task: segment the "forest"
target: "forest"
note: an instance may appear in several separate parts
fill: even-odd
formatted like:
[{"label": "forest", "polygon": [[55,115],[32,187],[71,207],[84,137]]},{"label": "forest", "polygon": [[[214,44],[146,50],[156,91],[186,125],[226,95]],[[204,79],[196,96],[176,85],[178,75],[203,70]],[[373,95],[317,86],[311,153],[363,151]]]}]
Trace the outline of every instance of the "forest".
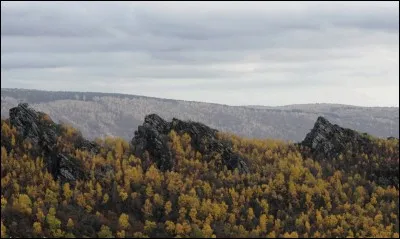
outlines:
[{"label": "forest", "polygon": [[116,137],[96,138],[95,143],[100,146],[98,153],[77,148],[75,142],[80,132],[69,125],[61,125],[56,147],[61,152],[79,161],[83,170],[88,176],[83,179],[64,181],[54,177],[48,170],[43,152],[33,146],[31,141],[25,137],[6,119],[1,121],[1,238],[30,237],[81,238],[174,237],[178,238],[193,237],[199,238],[242,237],[270,238],[337,237],[341,238],[368,237],[399,238],[399,182],[384,184],[369,177],[367,167],[382,168],[390,162],[399,162],[399,139],[371,138],[377,147],[367,154],[360,151],[345,152],[330,160],[316,159],[304,148],[292,143],[270,139],[250,139],[227,133],[218,133],[218,138],[230,141],[234,152],[248,159],[249,173],[241,173],[237,170],[230,170],[224,165],[219,153],[206,158],[192,147],[190,135],[172,131],[168,133],[169,143],[175,162],[172,169],[163,171],[148,157],[138,158],[131,152],[129,141]]}]

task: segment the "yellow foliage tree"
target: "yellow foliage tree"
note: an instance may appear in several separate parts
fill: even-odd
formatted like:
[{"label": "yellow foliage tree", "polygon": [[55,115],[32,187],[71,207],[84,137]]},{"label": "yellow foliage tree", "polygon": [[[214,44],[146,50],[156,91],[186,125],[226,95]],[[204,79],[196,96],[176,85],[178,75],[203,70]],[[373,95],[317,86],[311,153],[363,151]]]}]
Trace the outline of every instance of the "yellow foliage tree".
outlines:
[{"label": "yellow foliage tree", "polygon": [[1,238],[6,238],[7,234],[5,233],[7,233],[7,229],[5,225],[4,226],[3,221],[1,221]]},{"label": "yellow foliage tree", "polygon": [[127,214],[123,213],[122,213],[119,218],[119,225],[121,229],[128,229],[130,225],[129,222],[129,216]]},{"label": "yellow foliage tree", "polygon": [[64,184],[63,187],[63,194],[66,201],[67,199],[67,203],[69,201],[73,194],[73,192],[70,188],[70,184],[68,182]]},{"label": "yellow foliage tree", "polygon": [[101,238],[113,238],[112,233],[109,227],[105,225],[102,225],[100,231],[98,233],[98,237]]},{"label": "yellow foliage tree", "polygon": [[118,231],[116,234],[117,236],[115,237],[120,238],[125,238],[125,230],[120,230],[122,231]]},{"label": "yellow foliage tree", "polygon": [[42,227],[40,222],[34,222],[33,225],[33,233],[37,236],[41,235],[42,231]]},{"label": "yellow foliage tree", "polygon": [[27,213],[29,216],[32,212],[32,202],[28,195],[24,194],[19,194],[19,195],[16,201],[14,201],[13,206],[18,210],[23,213]]},{"label": "yellow foliage tree", "polygon": [[74,228],[74,223],[72,219],[70,218],[69,217],[67,224],[67,228],[71,230],[72,229]]}]

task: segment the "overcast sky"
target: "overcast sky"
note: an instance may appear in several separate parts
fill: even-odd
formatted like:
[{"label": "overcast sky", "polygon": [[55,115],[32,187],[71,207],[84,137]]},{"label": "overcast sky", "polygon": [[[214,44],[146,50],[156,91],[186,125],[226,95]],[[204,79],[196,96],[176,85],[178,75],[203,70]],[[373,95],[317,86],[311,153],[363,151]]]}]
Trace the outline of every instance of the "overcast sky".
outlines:
[{"label": "overcast sky", "polygon": [[1,88],[26,88],[51,90],[109,92],[133,94],[167,98],[219,103],[231,105],[281,105],[307,103],[336,103],[365,106],[399,106],[399,2],[143,2],[7,2],[1,1]]}]

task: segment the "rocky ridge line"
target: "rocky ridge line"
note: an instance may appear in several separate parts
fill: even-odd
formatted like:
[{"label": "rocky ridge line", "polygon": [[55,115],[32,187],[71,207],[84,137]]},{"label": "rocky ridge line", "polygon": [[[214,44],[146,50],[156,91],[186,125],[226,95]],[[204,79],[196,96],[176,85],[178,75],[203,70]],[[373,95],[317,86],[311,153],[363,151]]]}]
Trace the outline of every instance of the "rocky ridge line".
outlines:
[{"label": "rocky ridge line", "polygon": [[319,156],[327,158],[333,158],[344,152],[345,150],[358,148],[362,148],[367,150],[372,143],[366,136],[361,134],[356,131],[349,129],[341,127],[335,124],[332,124],[327,120],[323,117],[320,116],[315,123],[313,129],[307,134],[305,138],[301,143],[303,145],[308,147],[315,153]]},{"label": "rocky ridge line", "polygon": [[217,130],[211,128],[201,123],[188,121],[182,121],[174,117],[170,123],[166,121],[156,114],[151,114],[146,116],[143,125],[139,126],[131,143],[132,149],[136,156],[143,157],[146,151],[148,152],[150,157],[155,161],[161,170],[171,170],[175,162],[168,144],[169,139],[168,134],[173,130],[180,135],[186,133],[190,135],[192,148],[200,153],[207,158],[210,153],[217,153],[221,155],[223,163],[227,166],[228,169],[232,170],[237,168],[241,173],[248,173],[249,169],[247,165],[246,160],[239,155],[233,152],[232,147],[229,143],[217,139]]},{"label": "rocky ridge line", "polygon": [[[300,145],[304,146],[310,150],[312,158],[316,160],[332,160],[337,159],[339,155],[347,154],[348,162],[344,164],[341,160],[335,160],[335,166],[340,170],[356,170],[354,171],[361,174],[365,173],[368,179],[376,182],[377,184],[385,186],[391,185],[396,187],[399,183],[399,157],[398,152],[386,152],[381,149],[377,140],[365,133],[360,133],[354,130],[343,128],[335,124],[331,124],[329,121],[322,117],[318,117],[312,130],[306,136]],[[393,140],[393,142],[398,144],[398,139],[390,136],[387,140]],[[378,157],[379,163],[370,160],[375,157]],[[366,158],[359,157],[366,154]]]},{"label": "rocky ridge line", "polygon": [[[28,140],[32,144],[32,148],[38,152],[44,151],[44,159],[48,169],[55,178],[64,181],[76,181],[74,180],[85,178],[88,172],[84,172],[81,163],[77,160],[60,152],[57,148],[57,139],[61,132],[61,125],[55,123],[49,118],[45,120],[44,118],[45,114],[34,110],[26,103],[22,103],[15,107],[10,109],[10,124],[16,128],[23,140]],[[75,143],[76,148],[85,149],[95,152],[97,151],[96,145],[80,136]]]}]

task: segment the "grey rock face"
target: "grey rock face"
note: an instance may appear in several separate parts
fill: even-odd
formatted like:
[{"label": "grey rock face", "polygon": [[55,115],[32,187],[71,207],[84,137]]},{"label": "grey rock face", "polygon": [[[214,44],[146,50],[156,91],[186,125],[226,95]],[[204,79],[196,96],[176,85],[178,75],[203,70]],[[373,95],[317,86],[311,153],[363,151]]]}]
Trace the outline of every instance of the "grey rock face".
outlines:
[{"label": "grey rock face", "polygon": [[173,161],[172,153],[168,146],[168,134],[172,129],[180,135],[186,133],[190,135],[191,139],[191,145],[193,149],[200,152],[203,156],[207,156],[212,152],[219,153],[221,156],[224,164],[231,170],[238,168],[239,172],[248,174],[249,170],[244,158],[233,152],[231,147],[228,142],[223,142],[217,139],[217,133],[218,131],[200,123],[188,121],[182,121],[173,117],[172,122],[168,122],[155,114],[146,115],[143,125],[139,126],[131,143],[135,155],[142,158],[146,150],[154,161],[155,160],[158,166],[162,170],[171,170],[174,162]]},{"label": "grey rock face", "polygon": [[143,158],[146,150],[155,161],[156,159],[157,166],[162,170],[167,170],[171,169],[172,165],[172,154],[167,144],[168,142],[168,131],[171,125],[156,114],[146,116],[143,125],[139,126],[131,143],[133,147],[133,151],[136,156]]},{"label": "grey rock face", "polygon": [[355,144],[359,148],[368,148],[366,147],[362,147],[371,143],[369,139],[354,131],[350,129],[343,128],[337,125],[332,124],[327,120],[320,116],[317,120],[312,130],[307,134],[305,138],[301,144],[310,148],[314,152],[319,155],[327,158],[331,158],[335,157],[339,154],[344,152],[344,150],[352,149]]},{"label": "grey rock face", "polygon": [[[82,167],[79,161],[73,158],[58,152],[56,145],[57,139],[60,133],[60,126],[49,120],[43,120],[44,113],[37,112],[29,107],[27,103],[21,103],[17,107],[10,109],[10,122],[12,126],[16,127],[17,130],[24,139],[29,140],[32,144],[33,149],[36,149],[45,153],[45,162],[48,169],[56,179],[60,179],[63,181],[73,181],[77,179],[85,177],[85,172],[82,171]],[[76,142],[81,145],[81,148],[88,148],[93,151],[95,150],[94,144],[82,138]]]},{"label": "grey rock face", "polygon": [[[394,186],[398,186],[399,182],[399,173],[398,152],[391,152],[383,150],[380,147],[376,142],[367,135],[350,129],[343,128],[337,125],[333,125],[323,117],[319,117],[315,123],[314,128],[306,136],[301,145],[308,147],[316,160],[329,160],[334,158],[340,154],[350,153],[346,163],[344,164],[340,161],[336,161],[336,167],[342,170],[353,170],[359,173],[366,173],[368,179],[374,181],[380,185],[386,186],[390,185]],[[380,162],[379,164],[370,160],[362,159],[358,157],[362,154],[367,155],[369,159],[378,155]],[[391,137],[386,140],[393,140],[398,142],[398,139]]]},{"label": "grey rock face", "polygon": [[34,122],[38,122],[39,120],[38,114],[34,111],[28,108],[28,104],[27,103],[23,103],[18,105],[19,106],[11,109],[10,110],[10,123],[22,134],[24,138],[30,138],[35,144],[39,143],[39,138],[40,138],[38,125]]}]

